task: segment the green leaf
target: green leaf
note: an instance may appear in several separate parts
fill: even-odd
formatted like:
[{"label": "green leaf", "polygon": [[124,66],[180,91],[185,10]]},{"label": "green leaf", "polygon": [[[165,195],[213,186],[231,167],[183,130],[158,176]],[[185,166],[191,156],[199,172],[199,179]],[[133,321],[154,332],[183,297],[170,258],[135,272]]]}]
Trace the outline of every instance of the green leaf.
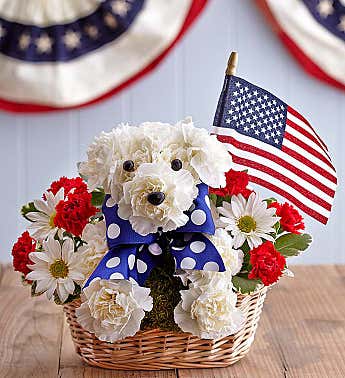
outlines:
[{"label": "green leaf", "polygon": [[30,221],[31,221],[26,215],[31,212],[38,212],[38,211],[35,207],[33,202],[29,202],[28,204],[22,206],[21,211],[22,216],[26,219]]},{"label": "green leaf", "polygon": [[217,201],[217,195],[213,193],[210,193],[209,196],[210,200],[216,205]]},{"label": "green leaf", "polygon": [[104,190],[102,189],[97,189],[92,192],[92,198],[91,202],[93,206],[97,207],[101,207],[103,203],[105,196]]},{"label": "green leaf", "polygon": [[267,204],[268,205],[272,203],[273,202],[277,202],[277,200],[273,197],[269,197],[271,198],[264,199],[264,200]]},{"label": "green leaf", "polygon": [[259,280],[254,280],[248,279],[247,275],[237,275],[232,277],[232,282],[237,291],[243,294],[249,294],[255,291],[258,286],[259,285],[263,283]]},{"label": "green leaf", "polygon": [[289,233],[281,236],[276,240],[275,244],[275,248],[285,257],[296,256],[301,252],[306,250],[312,242],[312,237],[308,234],[297,234]]}]

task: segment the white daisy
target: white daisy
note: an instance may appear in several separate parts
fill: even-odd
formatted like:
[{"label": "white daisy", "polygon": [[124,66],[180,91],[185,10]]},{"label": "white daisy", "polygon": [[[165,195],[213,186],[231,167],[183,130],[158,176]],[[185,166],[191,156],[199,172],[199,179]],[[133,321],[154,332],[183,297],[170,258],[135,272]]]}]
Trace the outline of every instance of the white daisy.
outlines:
[{"label": "white daisy", "polygon": [[218,208],[218,210],[222,216],[220,218],[226,225],[225,229],[231,232],[234,239],[233,244],[234,248],[238,248],[242,246],[246,240],[251,250],[263,243],[262,239],[274,241],[274,238],[269,234],[275,232],[273,225],[280,219],[275,216],[275,208],[267,208],[266,202],[260,200],[256,193],[252,193],[247,200],[242,195],[232,196],[231,203],[223,201],[223,206]]},{"label": "white daisy", "polygon": [[34,200],[34,205],[38,212],[30,212],[26,215],[33,223],[29,225],[28,229],[33,238],[37,240],[41,241],[50,236],[54,237],[56,233],[59,229],[55,225],[54,221],[56,214],[55,207],[60,201],[64,199],[64,190],[62,187],[55,195],[51,192],[45,192],[46,201],[40,200]]},{"label": "white daisy", "polygon": [[36,293],[46,293],[49,300],[53,298],[55,292],[62,303],[66,301],[69,295],[74,293],[75,287],[75,283],[80,284],[84,281],[84,274],[80,272],[79,265],[79,253],[74,251],[74,242],[69,238],[63,241],[62,245],[52,237],[48,237],[47,241],[43,241],[43,252],[33,252],[29,254],[30,260],[35,263],[27,266],[32,270],[26,277],[27,280],[36,281]]}]

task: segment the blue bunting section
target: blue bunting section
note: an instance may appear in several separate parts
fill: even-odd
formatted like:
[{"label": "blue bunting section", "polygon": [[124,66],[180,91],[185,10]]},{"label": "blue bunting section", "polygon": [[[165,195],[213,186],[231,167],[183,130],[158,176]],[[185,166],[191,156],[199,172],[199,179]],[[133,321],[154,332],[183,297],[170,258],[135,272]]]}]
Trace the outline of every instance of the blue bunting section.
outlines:
[{"label": "blue bunting section", "polygon": [[109,0],[101,1],[99,6],[93,13],[69,23],[59,24],[43,27],[15,22],[0,18],[0,53],[13,58],[29,62],[65,62],[75,59],[102,47],[118,38],[129,29],[132,24],[144,5],[144,0],[134,0],[130,2],[125,2],[122,10],[116,8],[116,2]]},{"label": "blue bunting section", "polygon": [[163,251],[168,249],[174,258],[176,269],[190,269],[210,271],[226,271],[222,258],[214,245],[204,234],[214,234],[215,228],[211,213],[208,195],[208,186],[204,184],[198,184],[199,193],[190,210],[186,213],[189,217],[189,221],[182,227],[174,231],[165,233],[160,232],[143,236],[133,230],[129,221],[118,217],[118,206],[113,203],[111,197],[107,194],[102,208],[106,223],[107,231],[107,239],[109,250],[99,264],[86,283],[85,288],[95,279],[129,279],[143,286],[153,268],[161,264]]}]

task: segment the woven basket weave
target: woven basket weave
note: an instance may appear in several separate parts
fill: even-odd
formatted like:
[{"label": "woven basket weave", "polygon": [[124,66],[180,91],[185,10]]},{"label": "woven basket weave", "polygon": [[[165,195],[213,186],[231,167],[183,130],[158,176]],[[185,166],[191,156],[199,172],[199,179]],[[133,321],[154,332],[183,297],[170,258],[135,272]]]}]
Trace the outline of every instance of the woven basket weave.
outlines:
[{"label": "woven basket weave", "polygon": [[134,336],[113,343],[109,343],[98,340],[94,335],[84,330],[76,320],[75,309],[81,305],[79,299],[63,306],[70,328],[73,341],[77,352],[87,364],[103,368],[119,370],[153,370],[183,368],[201,368],[224,367],[231,365],[246,355],[253,341],[265,298],[268,289],[264,288],[251,295],[238,295],[237,306],[246,314],[246,322],[244,328],[236,334],[217,340],[203,340],[188,333],[179,333],[163,331],[157,329],[145,331],[140,331]]}]

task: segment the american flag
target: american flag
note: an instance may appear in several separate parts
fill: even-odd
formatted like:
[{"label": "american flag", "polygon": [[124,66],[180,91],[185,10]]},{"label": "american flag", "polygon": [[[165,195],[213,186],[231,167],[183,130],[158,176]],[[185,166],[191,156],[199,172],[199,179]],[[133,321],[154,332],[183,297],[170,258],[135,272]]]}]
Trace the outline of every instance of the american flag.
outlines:
[{"label": "american flag", "polygon": [[280,195],[288,200],[303,211],[319,221],[326,224],[330,214],[337,184],[336,172],[333,166],[326,146],[307,120],[291,107],[278,98],[267,91],[254,85],[239,77],[227,75],[219,101],[212,131],[221,142],[225,143],[233,159],[234,170],[247,170],[251,181],[264,187]]}]

